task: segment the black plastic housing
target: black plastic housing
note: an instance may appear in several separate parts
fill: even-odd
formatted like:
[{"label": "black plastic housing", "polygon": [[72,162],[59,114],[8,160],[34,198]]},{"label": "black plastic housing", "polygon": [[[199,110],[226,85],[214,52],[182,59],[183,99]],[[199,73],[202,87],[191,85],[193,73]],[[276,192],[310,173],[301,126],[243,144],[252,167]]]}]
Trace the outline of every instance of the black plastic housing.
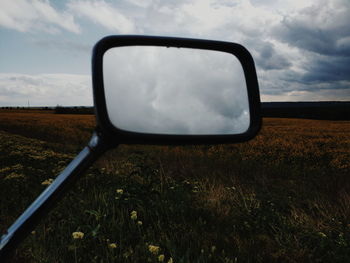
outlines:
[{"label": "black plastic housing", "polygon": [[[93,91],[96,118],[97,122],[97,131],[113,144],[206,144],[233,143],[246,141],[252,138],[257,134],[261,127],[260,102],[259,90],[256,72],[254,62],[252,57],[246,48],[239,44],[219,41],[170,37],[149,36],[127,35],[118,35],[114,36],[108,36],[100,40],[94,47],[92,57],[92,69]],[[106,105],[103,77],[103,55],[108,49],[123,46],[155,46],[178,47],[219,51],[234,54],[242,65],[246,80],[250,114],[250,125],[246,132],[240,134],[210,135],[181,135],[155,134],[131,132],[119,129],[112,124],[108,116]]]}]

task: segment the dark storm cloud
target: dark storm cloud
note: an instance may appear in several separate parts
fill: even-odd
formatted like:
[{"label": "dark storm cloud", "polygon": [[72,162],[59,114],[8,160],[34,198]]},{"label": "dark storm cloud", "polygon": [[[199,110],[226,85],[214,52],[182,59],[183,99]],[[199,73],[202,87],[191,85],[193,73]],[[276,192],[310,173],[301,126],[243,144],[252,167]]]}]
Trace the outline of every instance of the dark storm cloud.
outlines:
[{"label": "dark storm cloud", "polygon": [[350,31],[345,34],[341,28],[337,28],[332,30],[312,28],[308,27],[307,21],[304,22],[296,21],[292,19],[286,19],[282,22],[282,26],[276,32],[280,40],[289,44],[290,45],[316,53],[324,55],[335,56],[350,56]]},{"label": "dark storm cloud", "polygon": [[304,9],[297,13],[285,16],[280,25],[276,28],[275,35],[280,40],[287,43],[292,46],[319,54],[330,56],[350,56],[350,6],[347,0],[343,1],[320,1],[316,4]]},{"label": "dark storm cloud", "polygon": [[308,72],[301,79],[306,82],[313,82],[346,81],[346,80],[350,81],[350,57],[334,57],[328,56],[313,60],[310,64],[308,68]]},{"label": "dark storm cloud", "polygon": [[[297,65],[298,70],[289,70],[285,71],[278,77],[278,81],[282,84],[280,91],[286,92],[318,92],[323,94],[330,93],[336,90],[344,95],[348,99],[350,88],[350,5],[347,0],[335,0],[333,1],[319,1],[306,8],[284,16],[280,23],[271,29],[272,35],[279,41],[288,45],[292,49],[297,50],[301,55],[298,62],[295,58],[293,62]],[[271,93],[276,90],[269,89]],[[274,77],[270,74],[269,79]],[[270,92],[264,90],[265,94]],[[268,84],[269,80],[262,80],[267,82]]]},{"label": "dark storm cloud", "polygon": [[249,40],[245,42],[250,46],[254,48],[254,56],[257,66],[264,70],[278,70],[285,69],[289,68],[292,64],[281,54],[277,52],[273,43],[265,41]]}]

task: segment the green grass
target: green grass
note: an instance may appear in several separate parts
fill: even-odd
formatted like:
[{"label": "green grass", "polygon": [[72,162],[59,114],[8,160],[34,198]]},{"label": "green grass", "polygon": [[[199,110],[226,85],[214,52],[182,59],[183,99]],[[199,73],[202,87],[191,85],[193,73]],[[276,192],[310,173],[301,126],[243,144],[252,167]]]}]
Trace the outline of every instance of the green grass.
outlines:
[{"label": "green grass", "polygon": [[[107,153],[82,177],[69,193],[40,224],[18,249],[14,262],[159,262],[159,255],[163,254],[165,263],[172,257],[173,262],[350,262],[350,221],[349,142],[350,122],[339,122],[283,119],[266,119],[261,135],[249,143],[233,145],[172,147],[164,146],[121,146],[117,149]],[[74,156],[83,143],[72,143],[74,147],[59,149],[59,140],[49,144],[50,130],[46,129],[45,142],[33,131],[29,137],[6,132],[0,132],[0,200],[0,228],[4,229],[9,226],[46,186],[41,183],[56,176]],[[77,131],[65,134],[64,146],[69,142],[79,142],[74,136],[89,131],[89,125],[75,125]],[[72,232],[84,232],[83,239],[73,239]],[[149,245],[159,246],[159,252],[155,255],[149,251]],[[34,129],[29,124],[20,130]],[[132,211],[137,211],[137,219],[131,216]]]}]

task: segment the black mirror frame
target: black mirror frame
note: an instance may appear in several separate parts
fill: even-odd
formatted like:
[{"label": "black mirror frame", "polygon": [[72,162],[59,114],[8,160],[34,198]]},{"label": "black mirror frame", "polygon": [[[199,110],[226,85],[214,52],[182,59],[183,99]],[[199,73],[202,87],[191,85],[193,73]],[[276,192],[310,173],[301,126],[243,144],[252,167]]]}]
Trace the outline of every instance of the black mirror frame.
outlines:
[{"label": "black mirror frame", "polygon": [[[92,57],[92,71],[93,93],[95,110],[97,125],[97,132],[110,142],[111,146],[121,144],[181,144],[207,144],[230,143],[242,142],[249,140],[255,136],[261,128],[260,99],[257,77],[253,59],[248,50],[239,44],[227,42],[209,40],[169,37],[126,35],[116,35],[114,36],[108,36],[100,40],[94,47]],[[103,78],[103,56],[106,51],[111,48],[125,46],[155,46],[180,47],[218,51],[230,53],[237,57],[242,65],[244,71],[247,87],[250,115],[250,125],[246,132],[240,134],[226,135],[179,135],[155,134],[131,132],[119,129],[113,126],[108,117],[105,96]]]}]

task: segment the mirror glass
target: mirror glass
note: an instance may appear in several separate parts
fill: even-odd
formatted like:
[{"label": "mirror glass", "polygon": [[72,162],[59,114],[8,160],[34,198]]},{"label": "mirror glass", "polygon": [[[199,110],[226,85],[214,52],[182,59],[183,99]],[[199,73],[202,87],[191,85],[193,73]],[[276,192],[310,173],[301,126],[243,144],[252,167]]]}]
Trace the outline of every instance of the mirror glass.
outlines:
[{"label": "mirror glass", "polygon": [[117,128],[128,131],[144,133],[182,135],[206,135],[237,134],[244,133],[248,128],[250,123],[249,106],[246,83],[242,66],[238,59],[230,53],[209,50],[185,48],[146,46],[128,46],[113,48],[106,51],[103,57],[103,77],[107,111],[111,123]]}]

